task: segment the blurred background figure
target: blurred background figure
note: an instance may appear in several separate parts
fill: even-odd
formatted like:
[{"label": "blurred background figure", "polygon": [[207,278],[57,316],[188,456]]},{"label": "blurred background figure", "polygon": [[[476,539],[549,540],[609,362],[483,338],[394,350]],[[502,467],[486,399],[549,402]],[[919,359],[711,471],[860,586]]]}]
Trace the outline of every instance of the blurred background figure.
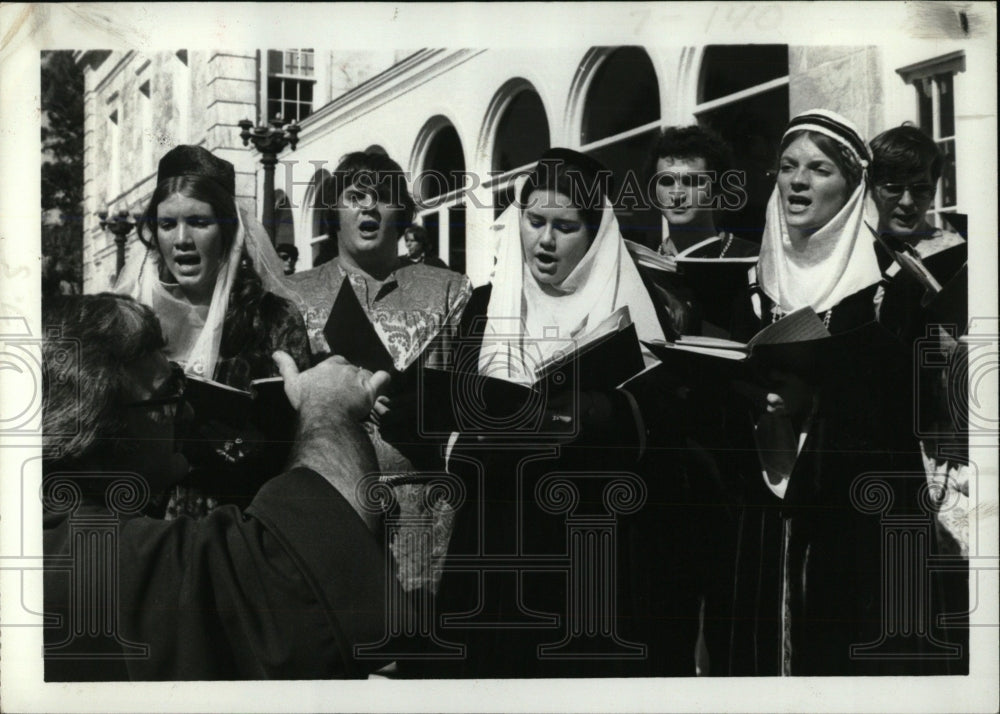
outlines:
[{"label": "blurred background figure", "polygon": [[276,251],[284,266],[284,274],[287,276],[295,273],[299,255],[298,249],[293,244],[283,243],[276,246]]},{"label": "blurred background figure", "polygon": [[405,257],[410,263],[423,263],[433,267],[448,268],[447,264],[439,258],[430,253],[430,241],[426,230],[421,225],[413,224],[404,231],[404,237],[407,253]]},{"label": "blurred background figure", "polygon": [[43,296],[64,295],[75,295],[80,293],[78,285],[70,280],[71,275],[63,263],[52,256],[42,256],[42,288]]}]

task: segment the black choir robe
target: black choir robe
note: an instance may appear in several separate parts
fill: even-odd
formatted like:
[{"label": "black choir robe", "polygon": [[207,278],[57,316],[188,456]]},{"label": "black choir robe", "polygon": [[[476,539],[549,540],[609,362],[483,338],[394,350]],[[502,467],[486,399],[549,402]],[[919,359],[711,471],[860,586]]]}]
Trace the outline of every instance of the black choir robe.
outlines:
[{"label": "black choir robe", "polygon": [[[59,617],[45,630],[45,676],[47,681],[294,679],[363,677],[386,662],[355,658],[354,645],[378,642],[385,633],[386,569],[383,548],[343,497],[316,472],[299,467],[267,482],[244,514],[232,506],[220,507],[202,519],[179,518],[170,522],[141,516],[121,521],[117,539],[117,558],[108,572],[117,578],[117,597],[104,602],[75,601],[68,571],[56,566],[71,553],[73,534],[90,519],[111,515],[102,501],[84,503],[71,513],[45,513],[43,546],[50,565],[45,574],[45,613]],[[116,603],[116,625],[90,636],[72,631],[80,622],[101,620],[90,609]],[[91,563],[83,574],[93,584],[106,563]],[[75,593],[89,592],[84,583]]]},{"label": "black choir robe", "polygon": [[[876,643],[885,635],[887,618],[881,606],[891,579],[901,574],[895,565],[887,575],[882,564],[889,562],[884,537],[893,517],[920,518],[917,495],[923,479],[917,442],[913,434],[911,395],[906,385],[905,350],[889,341],[878,351],[863,346],[833,365],[803,365],[803,374],[816,390],[817,406],[783,498],[779,498],[766,486],[752,433],[762,409],[734,400],[728,415],[729,459],[739,475],[741,486],[729,674],[746,676],[790,674],[797,675],[917,674],[930,672],[928,661],[913,656],[929,643],[910,636],[892,641],[893,655],[875,659],[851,655],[851,647]],[[875,285],[847,297],[830,312],[828,328],[835,335],[873,321]],[[744,341],[772,321],[770,299],[760,293],[762,319],[755,315],[746,294],[734,314],[734,336]],[[882,513],[865,512],[855,482],[865,474],[882,475],[893,505]],[[911,626],[921,613],[911,612],[903,616]]]},{"label": "black choir robe", "polygon": [[[466,481],[466,502],[458,512],[438,601],[438,612],[450,626],[441,633],[444,639],[465,644],[467,656],[453,662],[427,663],[422,676],[469,677],[694,676],[700,602],[705,589],[703,580],[727,571],[705,557],[722,531],[709,532],[720,499],[697,496],[702,474],[694,472],[679,424],[685,417],[670,394],[671,385],[654,378],[655,388],[632,393],[643,419],[647,448],[639,459],[640,435],[630,399],[618,389],[606,393],[614,415],[601,429],[585,430],[570,442],[520,445],[500,437],[494,447],[489,439],[462,438],[455,447],[448,467]],[[599,614],[603,627],[613,631],[622,644],[621,652],[566,659],[540,657],[538,647],[555,643],[567,630],[567,595],[571,587],[564,574],[537,561],[568,552],[566,516],[547,513],[537,500],[536,486],[546,475],[563,472],[638,474],[645,486],[645,505],[636,512],[617,516],[613,582],[616,609]],[[463,317],[457,349],[456,364],[477,364],[492,286],[476,288]],[[479,553],[511,555],[512,567],[476,572]],[[581,485],[580,508],[600,512],[601,494],[596,481],[593,490]],[[663,327],[671,335],[674,328],[664,306],[654,300]],[[607,643],[594,639],[593,646],[605,654]],[[643,655],[635,656],[632,645],[644,645]]]}]

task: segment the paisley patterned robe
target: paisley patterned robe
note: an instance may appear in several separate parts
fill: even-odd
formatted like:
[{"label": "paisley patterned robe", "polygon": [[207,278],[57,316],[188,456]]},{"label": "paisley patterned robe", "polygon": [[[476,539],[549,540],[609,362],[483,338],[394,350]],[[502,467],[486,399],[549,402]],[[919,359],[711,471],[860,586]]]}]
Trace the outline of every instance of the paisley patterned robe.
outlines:
[{"label": "paisley patterned robe", "polygon": [[[399,266],[382,282],[347,268],[335,258],[314,269],[296,274],[288,278],[305,321],[315,361],[329,357],[331,351],[324,332],[333,305],[345,279],[350,282],[361,306],[390,354],[397,370],[404,371],[444,329],[458,324],[471,293],[471,283],[467,277],[449,270],[401,260]],[[427,587],[436,592],[441,573],[432,566],[445,556],[454,513],[446,504],[438,503],[432,508],[433,536],[431,559],[429,563],[416,552],[408,552],[406,544],[414,541],[397,532],[390,542],[404,590]],[[383,438],[383,429],[373,421],[367,421],[365,426],[375,448],[381,473],[397,475],[415,473],[428,468],[426,464],[416,467],[409,457]],[[409,515],[416,525],[428,515],[421,484],[412,483],[394,487],[405,529]],[[395,395],[392,399],[397,402],[407,395]]]}]

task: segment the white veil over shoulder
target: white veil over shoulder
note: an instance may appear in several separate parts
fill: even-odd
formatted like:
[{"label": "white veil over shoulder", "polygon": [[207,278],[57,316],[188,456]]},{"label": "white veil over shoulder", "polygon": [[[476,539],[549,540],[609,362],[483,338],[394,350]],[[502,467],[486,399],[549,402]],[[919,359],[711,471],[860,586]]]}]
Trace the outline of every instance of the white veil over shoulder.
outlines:
[{"label": "white veil over shoulder", "polygon": [[238,228],[226,259],[218,272],[211,302],[207,309],[190,304],[176,288],[160,280],[160,257],[156,248],[146,246],[141,242],[134,244],[124,266],[113,287],[114,292],[128,295],[152,308],[159,319],[167,341],[166,354],[183,366],[186,373],[211,379],[217,364],[225,319],[242,252],[245,250],[262,282],[264,290],[288,299],[295,296],[284,281],[282,264],[263,226],[237,204]]},{"label": "white veil over shoulder", "polygon": [[792,119],[784,135],[803,130],[819,132],[838,142],[850,151],[862,169],[861,180],[841,210],[825,225],[810,235],[796,239],[790,237],[779,191],[776,185],[768,202],[760,254],[756,272],[761,289],[785,313],[808,306],[817,312],[823,312],[833,307],[847,297],[878,282],[881,276],[871,236],[864,223],[871,222],[874,209],[868,190],[867,168],[868,150],[855,125],[846,118],[828,110],[812,109]]},{"label": "white veil over shoulder", "polygon": [[[502,213],[491,229],[497,233],[498,248],[483,344],[479,361],[479,372],[512,381],[534,382],[533,364],[559,349],[559,342],[542,339],[550,335],[561,340],[582,338],[620,307],[627,306],[640,340],[651,341],[665,339],[655,308],[621,236],[618,223],[610,203],[605,198],[599,228],[592,244],[582,260],[556,289],[562,294],[555,296],[545,293],[536,282],[524,260],[520,231],[520,206],[516,201]],[[522,177],[515,183],[515,195],[520,196],[526,178]]]}]

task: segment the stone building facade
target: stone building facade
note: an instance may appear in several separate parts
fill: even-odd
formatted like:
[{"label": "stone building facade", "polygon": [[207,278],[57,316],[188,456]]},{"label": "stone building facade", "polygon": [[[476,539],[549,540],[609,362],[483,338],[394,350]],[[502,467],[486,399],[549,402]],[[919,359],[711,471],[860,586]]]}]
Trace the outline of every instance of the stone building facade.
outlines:
[{"label": "stone building facade", "polygon": [[[694,47],[599,47],[572,49],[426,49],[409,51],[337,53],[308,50],[264,50],[241,53],[80,53],[86,68],[86,160],[85,291],[103,290],[114,271],[114,244],[99,228],[96,213],[109,205],[138,212],[152,191],[157,157],[176,143],[201,144],[236,165],[239,198],[251,204],[263,193],[259,157],[241,144],[237,122],[245,118],[261,119],[278,107],[301,120],[298,147],[281,155],[276,174],[280,242],[294,242],[300,250],[300,271],[328,252],[319,186],[344,153],[378,145],[406,169],[419,204],[418,221],[428,228],[440,256],[479,284],[488,280],[493,261],[489,224],[510,200],[514,176],[551,145],[582,149],[611,167],[620,186],[632,171],[638,177],[655,133],[663,126],[701,122],[717,130],[733,143],[738,167],[747,172],[748,205],[737,218],[743,227],[759,224],[772,182],[767,177],[784,124],[794,113],[817,106],[835,110],[854,120],[868,137],[908,120],[928,130],[949,156],[950,166],[936,204],[937,212],[963,214],[982,199],[975,178],[977,146],[992,145],[990,115],[966,68],[991,59],[968,55],[958,40],[878,46],[705,45]],[[628,237],[654,244],[663,229],[656,213],[619,204],[621,222]]]}]

